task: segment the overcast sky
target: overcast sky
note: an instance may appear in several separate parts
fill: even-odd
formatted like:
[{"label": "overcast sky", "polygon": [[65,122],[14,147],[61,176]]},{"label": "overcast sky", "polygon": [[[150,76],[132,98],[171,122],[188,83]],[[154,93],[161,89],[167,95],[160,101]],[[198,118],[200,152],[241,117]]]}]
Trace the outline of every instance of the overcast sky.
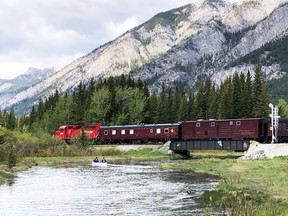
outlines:
[{"label": "overcast sky", "polygon": [[0,0],[0,79],[11,79],[23,73],[30,67],[34,67],[42,69],[50,67],[55,67],[59,69],[70,63],[77,58],[83,56],[99,46],[115,38],[121,34],[134,27],[143,23],[158,13],[182,6],[197,0]]}]

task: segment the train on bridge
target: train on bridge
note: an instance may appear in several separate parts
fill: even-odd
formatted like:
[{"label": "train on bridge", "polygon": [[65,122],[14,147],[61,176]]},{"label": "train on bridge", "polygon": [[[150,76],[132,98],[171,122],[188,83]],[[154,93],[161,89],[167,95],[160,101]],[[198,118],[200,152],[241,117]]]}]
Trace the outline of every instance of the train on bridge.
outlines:
[{"label": "train on bridge", "polygon": [[[161,142],[170,141],[170,149],[175,151],[198,150],[227,150],[244,151],[248,149],[251,139],[261,143],[270,142],[272,138],[271,125],[271,119],[255,118],[246,118],[244,119],[229,119],[215,120],[215,119],[191,121],[183,121],[178,123],[156,124],[123,125],[115,126],[107,126],[100,124],[91,124],[82,126],[72,125],[64,125],[59,127],[55,134],[55,137],[63,139],[69,144],[72,140],[80,137],[81,133],[85,133],[95,144],[110,143],[110,144],[129,143],[138,143]],[[279,141],[286,141],[288,138],[288,118],[279,118],[277,133]]]}]

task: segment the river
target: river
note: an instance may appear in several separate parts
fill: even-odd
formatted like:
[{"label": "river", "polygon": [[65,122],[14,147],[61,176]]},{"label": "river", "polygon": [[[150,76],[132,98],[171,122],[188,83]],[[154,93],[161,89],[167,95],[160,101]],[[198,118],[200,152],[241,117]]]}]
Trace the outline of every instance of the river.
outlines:
[{"label": "river", "polygon": [[90,166],[60,167],[45,167],[37,166],[23,172],[18,173],[18,177],[11,183],[0,186],[0,216],[37,215],[41,216],[88,215],[153,215],[169,216],[175,215],[179,216],[183,215],[203,215],[205,207],[199,198],[201,194],[205,190],[215,188],[217,180],[207,175],[201,175],[188,172],[165,170],[160,170],[157,163],[153,164],[123,165],[114,165],[112,164],[105,168],[97,168]]}]

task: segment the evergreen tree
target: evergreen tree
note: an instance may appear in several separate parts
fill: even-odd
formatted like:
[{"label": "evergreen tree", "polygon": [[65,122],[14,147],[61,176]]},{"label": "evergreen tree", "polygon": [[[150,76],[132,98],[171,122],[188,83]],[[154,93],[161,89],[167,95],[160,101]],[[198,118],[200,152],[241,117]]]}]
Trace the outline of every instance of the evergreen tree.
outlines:
[{"label": "evergreen tree", "polygon": [[216,91],[216,88],[214,84],[211,88],[210,94],[208,102],[207,119],[215,119],[217,118],[217,114],[219,103],[219,95]]},{"label": "evergreen tree", "polygon": [[79,125],[84,125],[85,123],[86,102],[87,98],[86,91],[86,87],[81,81],[77,87],[77,89],[73,92],[72,96],[72,100],[71,113],[70,119],[72,124]]},{"label": "evergreen tree", "polygon": [[262,118],[269,117],[267,116],[269,113],[269,109],[268,105],[270,100],[269,94],[267,86],[263,80],[263,77],[260,65],[258,64],[257,63],[255,71],[255,75],[253,85],[253,117],[257,117]]},{"label": "evergreen tree", "polygon": [[204,84],[203,81],[201,81],[199,86],[198,91],[195,97],[195,105],[196,115],[196,119],[205,119],[207,108],[206,104],[205,104],[207,100],[205,98],[206,95],[205,94]]},{"label": "evergreen tree", "polygon": [[143,122],[148,123],[157,123],[157,112],[158,98],[154,92],[148,99],[146,113],[145,117],[145,121]]},{"label": "evergreen tree", "polygon": [[44,104],[42,98],[40,97],[38,101],[37,116],[40,120],[43,116],[45,111],[45,109]]},{"label": "evergreen tree", "polygon": [[177,113],[176,120],[179,121],[183,121],[188,120],[188,103],[187,98],[185,94],[182,94],[180,100],[179,110],[178,108],[176,115]]},{"label": "evergreen tree", "polygon": [[233,118],[232,95],[232,93],[231,88],[232,90],[231,78],[228,78],[221,84],[220,89],[220,100],[217,115],[218,115],[218,119],[226,119]]},{"label": "evergreen tree", "polygon": [[243,117],[244,117],[248,118],[253,117],[253,98],[252,81],[250,71],[248,71],[246,76],[246,80],[244,88],[244,91],[243,104],[245,104],[244,113],[245,113]]},{"label": "evergreen tree", "polygon": [[243,114],[242,113],[242,106],[241,101],[242,103],[241,97],[243,96],[242,87],[240,81],[240,79],[237,73],[236,72],[233,76],[232,81],[232,116],[234,118],[241,118]]},{"label": "evergreen tree", "polygon": [[165,85],[166,84],[162,83],[162,89],[159,98],[157,106],[157,111],[156,122],[159,123],[166,123],[167,121],[168,105],[168,98],[166,92]]},{"label": "evergreen tree", "polygon": [[14,130],[15,129],[17,124],[16,123],[16,119],[14,111],[14,109],[11,109],[10,114],[9,112],[7,121],[6,125],[6,128],[10,130]]},{"label": "evergreen tree", "polygon": [[176,87],[171,101],[169,101],[169,104],[172,104],[170,111],[171,109],[170,115],[171,115],[170,119],[172,123],[173,122],[177,121],[178,117],[178,114],[177,113],[180,107],[181,98],[181,94],[179,89],[180,88]]},{"label": "evergreen tree", "polygon": [[194,93],[192,90],[190,90],[188,98],[188,120],[196,120],[195,102],[195,98]]},{"label": "evergreen tree", "polygon": [[13,145],[11,145],[8,153],[8,166],[10,170],[11,168],[16,166],[17,161],[17,157],[16,152]]}]

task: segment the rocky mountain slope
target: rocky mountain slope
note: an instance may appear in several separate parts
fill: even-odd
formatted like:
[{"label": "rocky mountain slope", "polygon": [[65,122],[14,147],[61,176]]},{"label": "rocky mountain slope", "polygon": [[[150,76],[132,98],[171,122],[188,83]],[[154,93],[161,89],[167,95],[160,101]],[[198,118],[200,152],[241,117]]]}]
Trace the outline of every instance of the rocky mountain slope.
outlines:
[{"label": "rocky mountain slope", "polygon": [[31,67],[27,71],[15,78],[10,80],[0,80],[0,101],[1,101],[0,105],[5,103],[18,94],[24,91],[28,88],[50,76],[51,76],[56,72],[56,68],[39,69]]},{"label": "rocky mountain slope", "polygon": [[[75,87],[81,81],[88,81],[92,77],[96,79],[130,73],[136,79],[140,78],[147,81],[151,91],[158,91],[163,82],[168,85],[179,82],[188,88],[193,88],[199,77],[210,75],[218,83],[227,76],[237,72],[253,71],[254,64],[247,62],[243,63],[239,60],[266,45],[288,36],[288,0],[245,0],[235,4],[222,0],[205,0],[169,11],[158,14],[143,24],[129,31],[110,42],[94,50],[90,53],[78,59],[44,80],[17,94],[9,100],[1,104],[2,108],[9,107],[27,100],[36,102],[40,96],[47,96],[57,89],[62,93]],[[264,64],[262,68],[269,79],[274,77],[278,78],[282,76],[284,72],[281,63],[276,60],[268,64]],[[265,60],[269,55],[269,51],[258,54]]]}]

